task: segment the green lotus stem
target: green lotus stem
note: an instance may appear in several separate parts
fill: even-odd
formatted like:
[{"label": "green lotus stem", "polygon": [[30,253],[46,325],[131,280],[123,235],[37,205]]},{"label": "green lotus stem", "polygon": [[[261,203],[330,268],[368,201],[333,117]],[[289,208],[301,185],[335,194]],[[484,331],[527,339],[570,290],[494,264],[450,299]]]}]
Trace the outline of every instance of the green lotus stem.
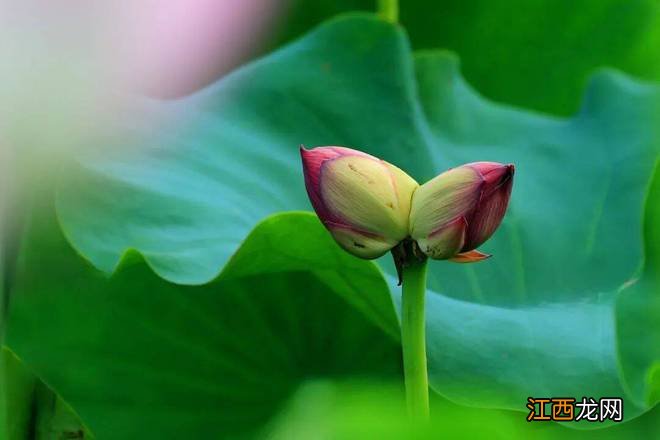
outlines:
[{"label": "green lotus stem", "polygon": [[381,18],[389,22],[394,23],[398,23],[398,14],[399,10],[398,5],[398,0],[378,0],[378,13]]},{"label": "green lotus stem", "polygon": [[429,420],[429,398],[425,335],[425,304],[427,261],[422,261],[415,261],[403,268],[402,319],[401,326],[406,396],[408,411],[411,417],[418,420]]}]

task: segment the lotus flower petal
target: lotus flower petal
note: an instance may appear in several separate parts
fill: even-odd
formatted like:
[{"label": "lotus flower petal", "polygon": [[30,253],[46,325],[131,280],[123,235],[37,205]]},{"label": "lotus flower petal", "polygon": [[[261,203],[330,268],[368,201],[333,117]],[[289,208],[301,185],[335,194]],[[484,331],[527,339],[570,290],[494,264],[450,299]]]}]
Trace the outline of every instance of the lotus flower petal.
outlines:
[{"label": "lotus flower petal", "polygon": [[343,248],[361,258],[376,258],[388,251],[408,235],[408,226],[411,198],[418,184],[405,173],[393,165],[362,152],[342,147],[319,147],[309,150],[301,148],[306,187],[311,202],[320,219]]}]

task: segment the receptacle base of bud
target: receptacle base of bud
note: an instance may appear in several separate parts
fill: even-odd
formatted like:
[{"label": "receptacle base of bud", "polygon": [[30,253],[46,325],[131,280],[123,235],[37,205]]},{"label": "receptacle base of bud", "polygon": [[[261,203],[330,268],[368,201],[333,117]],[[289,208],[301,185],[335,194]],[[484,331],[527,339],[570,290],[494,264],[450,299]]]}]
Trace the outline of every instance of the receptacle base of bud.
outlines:
[{"label": "receptacle base of bud", "polygon": [[427,257],[420,249],[416,241],[408,237],[401,242],[391,250],[398,277],[398,285],[400,286],[403,281],[403,269],[410,266],[420,264],[426,261]]}]

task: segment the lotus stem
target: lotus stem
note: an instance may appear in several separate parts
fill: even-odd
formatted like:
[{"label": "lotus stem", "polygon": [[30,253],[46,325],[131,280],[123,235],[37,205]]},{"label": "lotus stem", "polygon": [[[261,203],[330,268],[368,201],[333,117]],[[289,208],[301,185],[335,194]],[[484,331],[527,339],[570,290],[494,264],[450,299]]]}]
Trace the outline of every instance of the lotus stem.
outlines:
[{"label": "lotus stem", "polygon": [[429,420],[429,400],[425,332],[425,304],[427,260],[414,260],[403,267],[402,320],[401,326],[406,398],[409,415],[416,420]]},{"label": "lotus stem", "polygon": [[398,23],[398,17],[399,13],[398,0],[378,0],[378,15],[384,20],[395,24]]}]

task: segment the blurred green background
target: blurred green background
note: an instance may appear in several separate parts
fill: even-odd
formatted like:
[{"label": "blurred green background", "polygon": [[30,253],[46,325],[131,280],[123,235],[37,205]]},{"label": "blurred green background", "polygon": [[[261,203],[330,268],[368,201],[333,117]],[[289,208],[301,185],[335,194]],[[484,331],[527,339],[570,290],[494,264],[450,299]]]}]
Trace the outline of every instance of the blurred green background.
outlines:
[{"label": "blurred green background", "polygon": [[[654,0],[405,0],[400,2],[400,22],[409,35],[413,50],[441,48],[457,52],[461,61],[462,71],[468,81],[487,97],[502,102],[561,115],[571,114],[578,109],[587,79],[595,68],[611,66],[643,79],[660,79],[660,3]],[[313,26],[334,15],[352,10],[373,11],[376,2],[372,0],[321,0],[317,1],[291,0],[289,12],[284,15],[273,43],[267,46],[268,51],[302,34]]]}]

